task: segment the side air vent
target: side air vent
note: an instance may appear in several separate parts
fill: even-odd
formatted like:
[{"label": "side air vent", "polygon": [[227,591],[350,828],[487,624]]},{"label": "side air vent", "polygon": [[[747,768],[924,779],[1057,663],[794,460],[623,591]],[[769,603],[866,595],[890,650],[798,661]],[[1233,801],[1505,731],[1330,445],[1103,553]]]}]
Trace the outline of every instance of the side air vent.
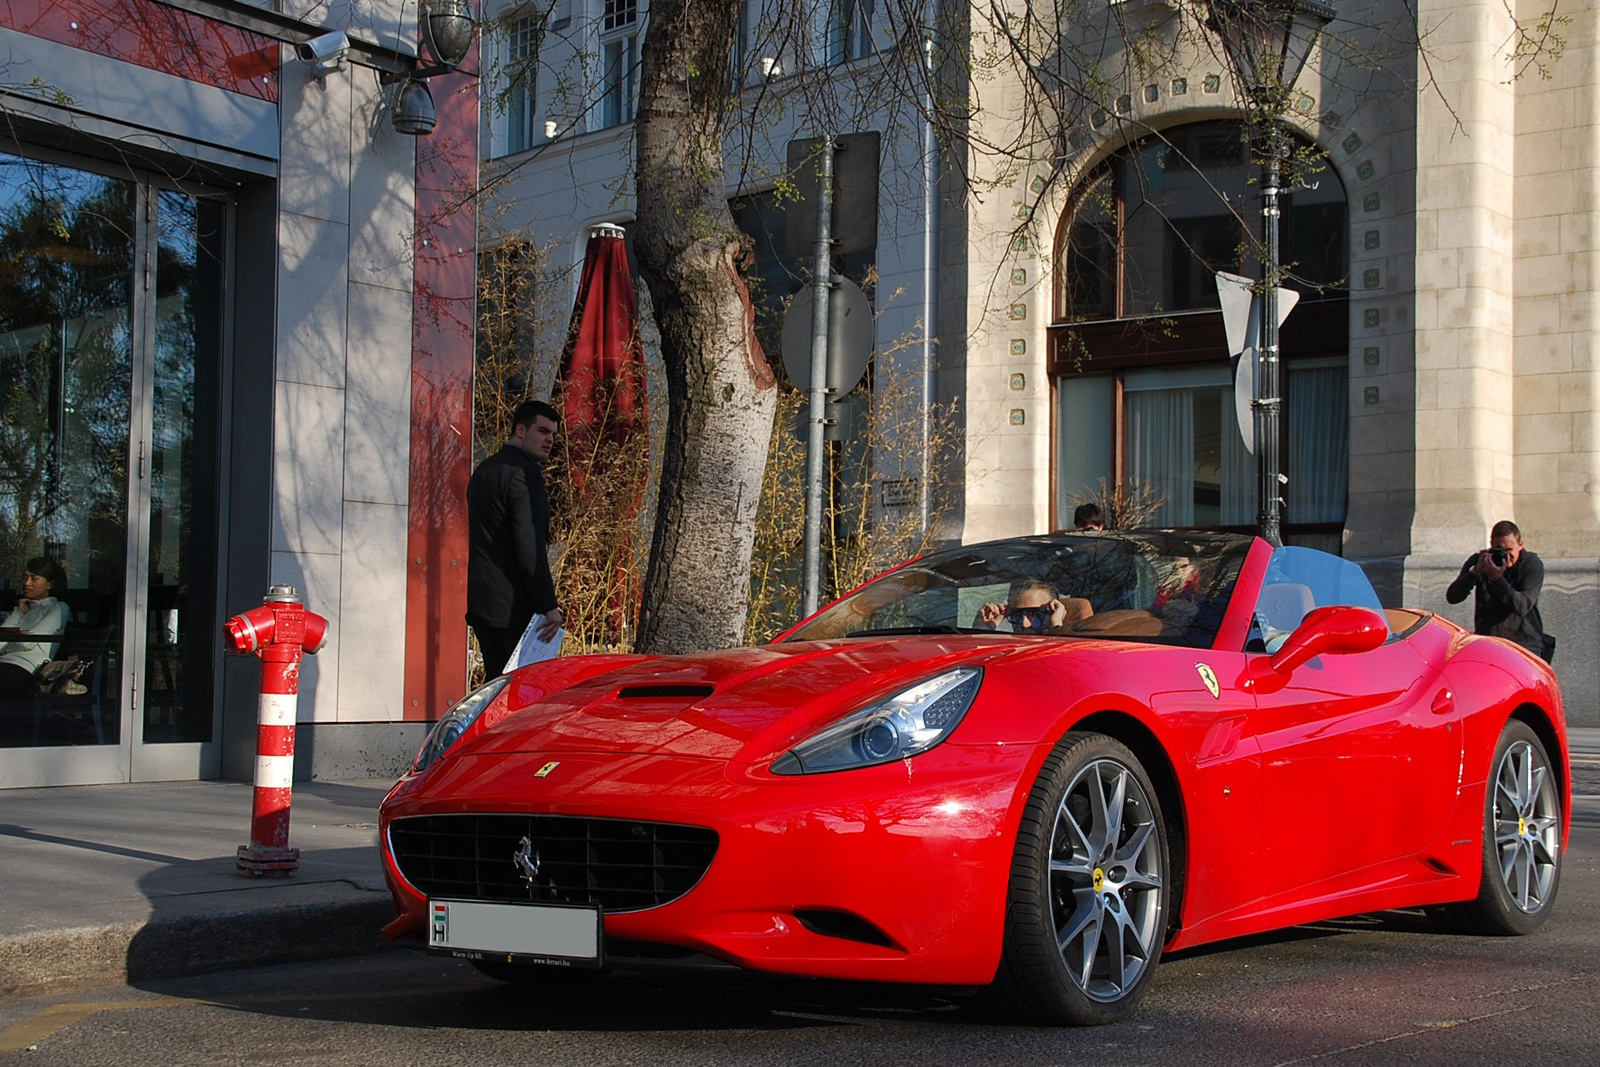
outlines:
[{"label": "side air vent", "polygon": [[852,913],[820,909],[797,909],[793,914],[805,928],[816,934],[887,948],[897,948],[887,934],[870,922]]}]

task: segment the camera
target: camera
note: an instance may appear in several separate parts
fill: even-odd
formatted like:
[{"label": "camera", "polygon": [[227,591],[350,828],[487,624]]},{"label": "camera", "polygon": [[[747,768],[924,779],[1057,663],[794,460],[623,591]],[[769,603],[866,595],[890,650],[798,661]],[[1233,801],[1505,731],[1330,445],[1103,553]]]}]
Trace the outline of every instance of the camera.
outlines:
[{"label": "camera", "polygon": [[303,62],[312,67],[312,76],[321,79],[331,72],[343,69],[349,48],[348,37],[344,31],[335,30],[295,45],[296,56]]},{"label": "camera", "polygon": [[1508,550],[1503,547],[1494,547],[1489,550],[1491,561],[1498,567],[1506,567],[1508,563]]}]

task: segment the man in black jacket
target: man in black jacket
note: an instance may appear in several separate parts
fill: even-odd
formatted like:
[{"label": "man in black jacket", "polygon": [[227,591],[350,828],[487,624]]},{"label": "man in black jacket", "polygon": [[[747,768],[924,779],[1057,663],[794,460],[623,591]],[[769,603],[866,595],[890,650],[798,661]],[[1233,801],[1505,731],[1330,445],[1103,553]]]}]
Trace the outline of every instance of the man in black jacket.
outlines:
[{"label": "man in black jacket", "polygon": [[1537,655],[1542,655],[1544,639],[1538,605],[1544,574],[1543,564],[1535,553],[1525,550],[1518,526],[1508,520],[1501,520],[1491,529],[1491,547],[1476,553],[1466,560],[1459,575],[1448,588],[1446,598],[1449,603],[1459,603],[1471,592],[1475,593],[1475,633],[1501,637],[1523,646]]},{"label": "man in black jacket", "polygon": [[540,638],[552,638],[565,619],[556,599],[548,554],[550,511],[542,470],[551,453],[559,423],[558,413],[544,401],[528,400],[514,411],[511,437],[498,452],[486,458],[473,473],[467,487],[469,550],[467,621],[476,633],[488,677],[500,674],[534,614],[544,616],[538,631]]}]

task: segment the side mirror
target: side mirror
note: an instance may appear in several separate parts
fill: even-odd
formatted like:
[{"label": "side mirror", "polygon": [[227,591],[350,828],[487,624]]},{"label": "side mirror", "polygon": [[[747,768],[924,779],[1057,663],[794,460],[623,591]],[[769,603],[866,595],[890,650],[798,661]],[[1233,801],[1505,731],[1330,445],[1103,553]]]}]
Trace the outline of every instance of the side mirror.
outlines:
[{"label": "side mirror", "polygon": [[1389,629],[1383,617],[1370,609],[1350,606],[1329,606],[1312,610],[1270,659],[1270,669],[1274,674],[1287,675],[1314,657],[1324,654],[1345,654],[1366,652],[1381,646],[1389,637]]}]

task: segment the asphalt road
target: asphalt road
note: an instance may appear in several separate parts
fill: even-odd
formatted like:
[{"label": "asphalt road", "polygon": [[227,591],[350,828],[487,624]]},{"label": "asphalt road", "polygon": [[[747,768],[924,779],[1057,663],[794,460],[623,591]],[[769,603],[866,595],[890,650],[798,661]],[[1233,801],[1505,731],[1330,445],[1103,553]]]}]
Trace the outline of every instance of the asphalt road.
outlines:
[{"label": "asphalt road", "polygon": [[1221,1065],[1489,1064],[1594,1065],[1600,1053],[1600,758],[1575,767],[1579,795],[1557,910],[1540,934],[1519,940],[1436,935],[1418,913],[1394,912],[1307,927],[1168,957],[1140,1013],[1125,1024],[1083,1031],[1020,1027],[995,1018],[971,997],[917,989],[750,979],[612,977],[594,994],[552,999],[495,983],[454,962],[398,951],[354,959],[244,971],[144,985],[81,988],[0,1002],[0,1064],[55,1065],[380,1064],[625,1064],[874,1065],[906,1064]]}]

